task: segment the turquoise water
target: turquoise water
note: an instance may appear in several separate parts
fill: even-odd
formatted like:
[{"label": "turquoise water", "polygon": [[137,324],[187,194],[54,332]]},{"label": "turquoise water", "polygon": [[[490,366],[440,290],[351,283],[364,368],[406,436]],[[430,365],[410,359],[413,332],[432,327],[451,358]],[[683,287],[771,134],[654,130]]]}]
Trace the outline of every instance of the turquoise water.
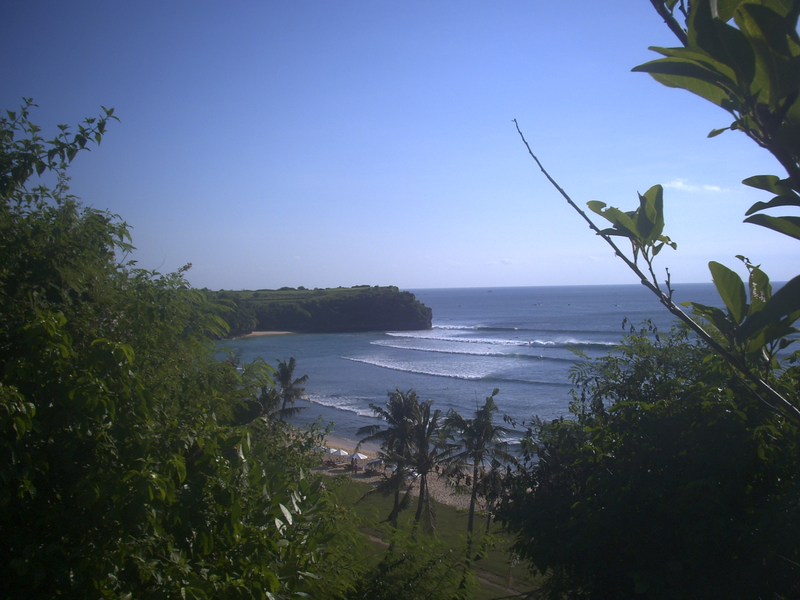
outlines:
[{"label": "turquoise water", "polygon": [[[345,334],[299,334],[259,337],[225,341],[240,361],[249,361],[259,356],[274,366],[278,359],[296,358],[296,375],[309,374],[306,390],[309,397],[298,423],[312,421],[319,416],[335,425],[334,434],[353,440],[359,427],[376,423],[368,404],[384,404],[388,391],[414,389],[422,399],[434,399],[434,407],[445,412],[452,408],[468,416],[495,387],[500,390],[496,400],[501,412],[520,422],[536,415],[546,419],[566,414],[570,398],[569,370],[579,358],[570,349],[574,347],[591,357],[603,355],[617,344],[625,332],[623,321],[639,324],[648,317],[662,330],[668,330],[674,319],[649,291],[640,285],[617,286],[579,286],[411,290],[420,301],[433,309],[433,329],[425,331]],[[676,285],[675,299],[720,305],[712,284]]]}]

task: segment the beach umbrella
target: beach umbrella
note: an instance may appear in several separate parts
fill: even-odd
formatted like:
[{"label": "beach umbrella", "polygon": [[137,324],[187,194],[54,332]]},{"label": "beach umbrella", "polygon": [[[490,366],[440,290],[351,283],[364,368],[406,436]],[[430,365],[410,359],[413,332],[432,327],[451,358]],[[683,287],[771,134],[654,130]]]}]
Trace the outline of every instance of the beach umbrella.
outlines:
[{"label": "beach umbrella", "polygon": [[362,460],[368,458],[368,456],[363,454],[359,452],[357,452],[352,455],[352,458],[359,460]]},{"label": "beach umbrella", "polygon": [[329,452],[334,455],[337,456],[347,457],[350,454],[348,452],[342,449],[336,449],[332,448]]}]

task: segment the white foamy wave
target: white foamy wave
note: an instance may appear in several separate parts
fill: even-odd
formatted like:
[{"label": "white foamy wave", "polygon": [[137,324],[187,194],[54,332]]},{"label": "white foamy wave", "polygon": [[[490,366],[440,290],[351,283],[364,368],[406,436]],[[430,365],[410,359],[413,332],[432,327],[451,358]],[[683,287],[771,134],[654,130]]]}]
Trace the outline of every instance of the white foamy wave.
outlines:
[{"label": "white foamy wave", "polygon": [[[422,365],[389,360],[376,358],[359,358],[342,356],[343,359],[388,369],[397,371],[427,375],[460,379],[467,380],[480,380],[488,376],[491,371],[485,370],[471,369],[458,372],[444,369],[438,369],[430,365]],[[467,365],[458,365],[463,368]]]},{"label": "white foamy wave", "polygon": [[477,356],[494,357],[505,357],[510,356],[505,353],[488,350],[484,351],[469,349],[460,349],[456,348],[452,349],[438,348],[430,346],[426,346],[409,344],[400,344],[389,341],[375,340],[369,344],[387,348],[437,353]]},{"label": "white foamy wave", "polygon": [[608,347],[618,345],[619,341],[575,339],[550,340],[534,339],[525,340],[517,339],[460,337],[436,335],[425,332],[386,332],[387,336],[407,339],[426,340],[467,344],[483,344],[497,346],[530,347],[559,347],[582,346],[604,346]]},{"label": "white foamy wave", "polygon": [[515,346],[519,347],[548,346],[565,346],[567,343],[548,340],[514,340],[498,338],[479,338],[425,335],[417,335],[417,332],[387,332],[386,335],[394,337],[460,343],[467,344],[482,344],[500,346]]},{"label": "white foamy wave", "polygon": [[368,405],[365,407],[363,406],[367,399],[361,398],[355,398],[343,396],[328,396],[311,394],[307,397],[310,402],[324,406],[354,413],[360,416],[373,417],[374,415]]}]

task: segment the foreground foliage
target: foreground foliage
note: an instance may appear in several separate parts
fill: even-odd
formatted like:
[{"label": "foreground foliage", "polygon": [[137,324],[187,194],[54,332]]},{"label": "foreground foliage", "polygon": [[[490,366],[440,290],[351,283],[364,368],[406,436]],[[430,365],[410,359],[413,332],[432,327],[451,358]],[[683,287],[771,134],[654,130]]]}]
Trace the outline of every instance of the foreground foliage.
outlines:
[{"label": "foreground foliage", "polygon": [[[796,541],[800,533],[800,478],[798,474],[799,430],[753,398],[722,360],[710,356],[683,331],[652,338],[646,330],[627,337],[619,352],[575,370],[573,377],[579,392],[571,406],[572,418],[536,423],[529,429],[523,443],[525,465],[506,479],[507,496],[500,510],[500,519],[518,537],[514,549],[547,577],[547,598],[600,598],[788,598],[800,595],[800,553]],[[773,382],[785,393],[797,398],[798,367],[792,366]]]},{"label": "foreground foliage", "polygon": [[[215,360],[211,336],[225,335],[225,328],[205,294],[188,286],[181,271],[167,276],[141,270],[116,258],[130,249],[127,225],[108,213],[81,206],[67,191],[66,166],[85,145],[100,142],[112,112],[84,123],[74,135],[64,126],[57,138],[46,143],[28,117],[30,103],[0,119],[0,381],[0,596],[19,598],[66,597],[87,598],[177,597],[192,598],[288,598],[310,587],[318,561],[352,539],[346,522],[319,481],[304,477],[310,464],[306,450],[318,442],[315,433],[290,438],[261,420],[236,425],[235,412],[263,388],[272,387],[271,368],[259,363],[239,369],[229,362]],[[55,178],[55,187],[44,187],[34,173]]]},{"label": "foreground foliage", "polygon": [[[709,267],[724,309],[690,302],[695,320],[673,303],[669,272],[663,290],[654,271],[654,258],[674,241],[664,235],[663,189],[656,185],[639,197],[639,207],[627,212],[592,201],[588,208],[612,223],[601,231],[550,177],[562,195],[673,314],[694,332],[695,339],[682,330],[665,338],[647,330],[631,335],[615,353],[575,371],[573,378],[579,392],[571,408],[573,418],[533,424],[523,442],[526,464],[505,480],[510,493],[501,507],[501,519],[517,536],[516,550],[546,577],[545,595],[551,598],[795,598],[800,596],[800,557],[796,542],[800,529],[798,462],[800,415],[798,353],[788,354],[799,333],[794,324],[800,316],[800,275],[774,292],[766,272],[740,255],[749,275],[746,284],[734,270],[712,260]],[[787,176],[757,175],[742,182],[774,196],[749,208],[747,221],[800,240],[800,219],[795,216],[771,216],[764,211],[800,207],[800,41],[797,31],[798,0],[650,0],[680,41],[679,48],[652,48],[664,57],[633,69],[649,73],[660,83],[692,92],[725,110],[734,120],[728,127],[711,131],[710,138],[728,129],[740,131],[774,156]],[[631,245],[630,257],[613,240],[627,240]]]}]

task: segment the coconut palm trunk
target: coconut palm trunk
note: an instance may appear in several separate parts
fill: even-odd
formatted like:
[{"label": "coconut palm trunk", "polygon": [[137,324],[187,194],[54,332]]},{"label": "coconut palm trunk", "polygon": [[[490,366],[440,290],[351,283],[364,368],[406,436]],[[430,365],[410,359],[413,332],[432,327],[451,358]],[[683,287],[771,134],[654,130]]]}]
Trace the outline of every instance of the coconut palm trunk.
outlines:
[{"label": "coconut palm trunk", "polygon": [[476,459],[473,468],[472,485],[469,510],[467,529],[468,533],[467,544],[467,552],[471,557],[474,527],[474,520],[478,491],[479,465]]},{"label": "coconut palm trunk", "polygon": [[389,394],[389,398],[384,407],[369,404],[376,416],[384,420],[388,424],[385,428],[378,425],[364,427],[358,430],[358,436],[367,435],[359,443],[381,441],[381,456],[387,463],[395,465],[395,472],[384,485],[380,485],[377,489],[386,494],[392,493],[394,498],[393,508],[387,520],[396,528],[398,516],[408,503],[408,493],[401,499],[401,489],[405,480],[413,444],[412,440],[416,414],[419,408],[419,402],[416,394],[412,389],[405,393],[397,389]]},{"label": "coconut palm trunk", "polygon": [[508,444],[504,441],[511,430],[501,425],[496,425],[493,420],[493,414],[499,410],[493,399],[499,390],[495,388],[493,392],[485,401],[484,405],[476,410],[474,418],[466,419],[455,411],[451,410],[445,420],[445,427],[454,433],[462,451],[452,456],[450,468],[452,474],[460,478],[468,464],[472,469],[471,492],[467,529],[467,553],[470,558],[473,552],[475,511],[481,482],[484,476],[483,468],[486,463],[496,464],[513,460],[507,451]]}]

